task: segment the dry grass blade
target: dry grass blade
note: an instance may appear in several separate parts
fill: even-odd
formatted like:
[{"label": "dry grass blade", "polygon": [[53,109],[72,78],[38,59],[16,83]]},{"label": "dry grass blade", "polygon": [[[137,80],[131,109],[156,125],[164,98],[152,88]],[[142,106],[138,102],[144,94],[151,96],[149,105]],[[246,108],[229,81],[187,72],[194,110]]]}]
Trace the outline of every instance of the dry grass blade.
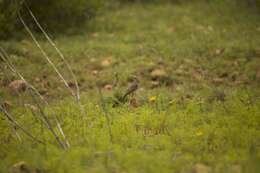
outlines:
[{"label": "dry grass blade", "polygon": [[51,60],[47,54],[43,49],[35,37],[32,32],[23,19],[20,13],[18,13],[18,16],[19,18],[26,30],[29,34],[37,46],[40,50],[44,57],[54,70],[61,79],[65,85],[67,89],[71,92],[72,96],[75,96],[75,93],[74,92],[70,87],[68,83],[63,76],[59,71],[55,65]]},{"label": "dry grass blade", "polygon": [[46,125],[47,127],[53,135],[56,140],[60,146],[64,149],[66,149],[70,147],[70,145],[66,145],[70,143],[67,140],[62,128],[61,127],[61,126],[55,114],[53,114],[59,131],[63,137],[65,141],[65,143],[63,142],[55,131],[48,117],[45,113],[41,105],[37,100],[35,96],[32,91],[31,89],[30,91],[31,97],[32,97],[36,104],[40,112],[41,118],[42,116],[43,121]]},{"label": "dry grass blade", "polygon": [[32,139],[32,140],[42,144],[46,144],[44,142],[40,140],[35,137],[28,131],[20,125],[10,113],[0,105],[0,109],[3,114],[7,119],[13,126],[18,128],[21,129],[22,132]]},{"label": "dry grass blade", "polygon": [[25,4],[31,16],[38,27],[42,32],[51,45],[52,45],[60,57],[67,67],[74,81],[76,88],[76,94],[74,91],[69,85],[68,83],[55,65],[48,56],[46,52],[44,51],[39,43],[28,26],[23,19],[19,11],[18,16],[20,20],[31,37],[45,58],[55,71],[61,79],[65,85],[67,89],[71,92],[72,96],[75,97],[76,100],[79,105],[80,109],[82,114],[85,115],[86,113],[84,110],[83,106],[80,101],[80,91],[78,83],[75,75],[71,67],[60,50],[52,40],[47,33],[42,27],[35,16],[27,5]]},{"label": "dry grass blade", "polygon": [[[6,53],[4,49],[0,47],[0,49],[3,53],[0,52],[0,56],[14,74],[16,74],[19,78],[25,82],[31,93],[32,98],[36,97],[35,96],[35,95],[39,97],[48,107],[49,105],[47,101],[46,101],[35,87],[26,81],[24,77],[18,72],[12,62],[8,60],[10,58],[8,54]],[[44,121],[47,127],[53,135],[54,136],[56,140],[63,149],[65,149],[70,146],[67,146],[65,145],[57,134],[52,126],[52,125],[47,116],[44,112],[42,108],[36,99],[35,100],[36,105],[37,103],[37,107],[42,111],[40,111],[42,118]],[[58,123],[57,117],[53,114],[58,127],[59,127],[58,129],[61,134],[64,138],[66,140],[65,134],[64,133],[61,127],[59,121]],[[65,141],[65,143],[68,143],[68,141]],[[6,58],[7,57],[9,58]]]},{"label": "dry grass blade", "polygon": [[[12,126],[13,132],[14,133],[16,137],[19,142],[22,142],[22,139],[17,130],[14,126],[13,128]],[[13,126],[12,123],[11,125]]]},{"label": "dry grass blade", "polygon": [[31,16],[38,27],[42,32],[49,42],[54,48],[60,57],[67,67],[73,78],[76,88],[76,94],[77,92],[76,96],[75,94],[77,101],[80,101],[80,91],[78,83],[75,75],[71,67],[60,50],[56,45],[52,39],[51,39],[47,33],[43,28],[33,13],[30,8],[26,5],[27,8]]}]

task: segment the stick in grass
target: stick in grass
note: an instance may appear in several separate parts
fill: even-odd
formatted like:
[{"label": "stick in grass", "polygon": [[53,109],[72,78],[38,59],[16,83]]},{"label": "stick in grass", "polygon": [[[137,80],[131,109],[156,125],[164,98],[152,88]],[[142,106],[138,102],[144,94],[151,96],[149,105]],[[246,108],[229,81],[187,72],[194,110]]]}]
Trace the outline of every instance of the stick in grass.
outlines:
[{"label": "stick in grass", "polygon": [[18,11],[18,15],[19,19],[37,46],[40,50],[43,55],[47,61],[58,75],[61,79],[65,85],[68,90],[69,90],[73,97],[75,97],[76,100],[80,107],[82,113],[85,114],[83,107],[80,101],[80,92],[77,80],[74,73],[73,73],[72,69],[68,63],[67,62],[64,56],[54,43],[50,38],[46,32],[42,27],[38,21],[35,16],[29,8],[27,5],[28,10],[34,21],[38,27],[39,28],[50,43],[55,49],[59,55],[60,57],[67,67],[73,78],[74,82],[76,86],[76,94],[74,91],[69,85],[68,83],[55,65],[51,60],[45,51],[44,51],[34,35],[26,23],[23,19],[20,13],[20,11]]},{"label": "stick in grass", "polygon": [[42,144],[46,144],[44,142],[40,140],[35,137],[28,131],[20,125],[10,113],[4,108],[0,105],[0,109],[3,114],[7,119],[13,126],[13,127],[17,127],[17,128],[21,129],[22,132],[32,139],[32,140]]},{"label": "stick in grass", "polygon": [[[0,47],[0,50],[3,50],[1,51],[5,53],[3,55],[0,51],[0,56],[4,62],[5,62],[12,72],[16,74],[19,78],[25,82],[27,87],[28,87],[30,91],[34,91],[32,92],[37,95],[48,107],[49,105],[47,101],[46,101],[35,87],[26,81],[24,77],[18,72],[14,66],[11,61],[7,60],[9,59],[4,56],[10,57],[9,56],[6,52],[5,52],[3,48]],[[43,119],[44,120],[47,127],[53,135],[59,144],[63,149],[65,149],[70,146],[69,145],[67,146],[65,145],[56,133],[54,129],[51,124],[51,123],[48,118],[45,114],[39,103],[36,101],[38,107],[41,111],[41,115]],[[57,118],[54,113],[55,120],[59,128],[58,129],[66,141],[66,138],[62,129],[59,122],[58,122]],[[30,96],[34,96],[33,94]],[[67,141],[64,143],[68,143]]]}]

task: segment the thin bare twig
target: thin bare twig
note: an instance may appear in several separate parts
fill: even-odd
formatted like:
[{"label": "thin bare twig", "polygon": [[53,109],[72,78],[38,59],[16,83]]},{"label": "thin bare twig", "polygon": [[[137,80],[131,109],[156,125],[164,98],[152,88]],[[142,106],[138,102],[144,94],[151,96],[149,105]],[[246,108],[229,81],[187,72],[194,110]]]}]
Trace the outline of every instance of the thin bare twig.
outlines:
[{"label": "thin bare twig", "polygon": [[85,115],[85,112],[80,100],[80,91],[78,83],[75,75],[71,67],[66,60],[64,56],[53,41],[51,39],[44,29],[42,27],[35,16],[27,5],[26,6],[31,16],[38,27],[42,32],[49,42],[55,49],[58,54],[67,67],[72,76],[73,79],[76,87],[76,94],[74,91],[69,85],[68,83],[55,65],[51,60],[45,51],[44,51],[39,43],[26,23],[23,19],[20,13],[21,12],[18,12],[18,16],[20,20],[24,26],[26,30],[29,34],[45,58],[51,66],[61,79],[65,85],[67,89],[71,92],[72,96],[75,97],[77,103],[78,103],[82,114]]},{"label": "thin bare twig", "polygon": [[[0,52],[0,56],[10,69],[11,71],[17,75],[20,79],[24,81],[27,87],[32,91],[48,106],[49,106],[48,102],[46,101],[35,87],[26,81],[24,77],[18,72],[14,66],[11,61],[10,61],[5,57],[9,57],[10,58],[8,54],[6,53],[4,49],[0,47],[0,51],[1,49],[3,53]],[[48,118],[45,114],[39,103],[36,100],[36,103],[38,107],[41,111],[40,112],[47,127],[53,135],[62,148],[66,149],[66,146],[59,137],[56,133],[51,124],[51,123]],[[58,129],[63,136],[65,140],[66,138],[62,129],[59,122],[58,123],[57,118],[54,113],[55,120],[59,128]],[[34,99],[34,96],[31,92],[31,95]],[[67,140],[66,143],[68,143]]]},{"label": "thin bare twig", "polygon": [[35,141],[42,144],[46,144],[44,142],[40,140],[35,137],[29,132],[19,124],[11,114],[4,108],[0,105],[0,107],[1,113],[2,111],[5,116],[14,127],[17,127],[24,133],[29,137]]},{"label": "thin bare twig", "polygon": [[55,65],[51,60],[47,54],[43,49],[35,37],[32,32],[23,19],[20,13],[21,12],[18,12],[18,16],[20,20],[24,26],[26,30],[29,34],[37,46],[40,50],[43,55],[47,61],[51,66],[57,74],[61,79],[69,91],[71,92],[72,96],[75,96],[75,94],[73,90],[71,89],[69,85],[65,79],[59,71]]},{"label": "thin bare twig", "polygon": [[22,142],[22,139],[17,130],[16,127],[12,127],[13,131],[13,133],[14,133],[16,137],[19,142]]},{"label": "thin bare twig", "polygon": [[52,40],[47,33],[43,28],[31,10],[28,6],[29,5],[25,4],[31,16],[38,27],[42,32],[49,42],[54,48],[60,57],[67,67],[73,78],[74,82],[76,86],[76,94],[77,92],[76,96],[75,94],[77,101],[80,101],[80,91],[79,87],[78,82],[74,73],[71,67],[60,50]]},{"label": "thin bare twig", "polygon": [[[31,96],[35,101],[36,104],[39,109],[40,113],[42,116],[47,127],[51,132],[55,138],[56,140],[63,149],[65,149],[70,146],[66,146],[65,142],[66,143],[68,143],[67,141],[63,142],[62,141],[55,131],[51,124],[51,123],[44,111],[42,107],[36,99],[34,94],[31,92],[30,91]],[[59,128],[61,134],[64,135],[63,137],[66,139],[64,133],[61,127],[59,122],[58,121],[56,116],[54,116],[57,126],[61,128]]]}]

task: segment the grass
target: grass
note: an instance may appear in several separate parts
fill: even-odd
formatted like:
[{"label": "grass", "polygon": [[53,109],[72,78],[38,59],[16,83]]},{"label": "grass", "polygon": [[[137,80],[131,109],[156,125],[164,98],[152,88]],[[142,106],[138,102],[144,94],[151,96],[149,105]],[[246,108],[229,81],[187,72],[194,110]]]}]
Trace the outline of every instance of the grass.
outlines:
[{"label": "grass", "polygon": [[[59,79],[44,60],[32,41],[26,38],[20,41],[7,41],[1,43],[11,56],[13,61],[26,78],[36,86],[52,104],[44,109],[47,113],[53,110],[58,115],[71,146],[69,150],[65,151],[61,150],[51,135],[34,116],[30,111],[24,109],[20,102],[35,104],[24,92],[19,98],[9,90],[5,83],[7,75],[1,75],[2,86],[0,95],[13,105],[11,111],[21,124],[42,140],[47,141],[47,145],[41,145],[32,141],[18,131],[22,138],[22,142],[17,141],[9,124],[4,119],[0,119],[0,159],[0,172],[9,172],[12,165],[23,160],[30,169],[36,168],[44,172],[162,172],[203,172],[196,169],[196,164],[203,164],[207,172],[250,172],[255,173],[259,171],[258,163],[260,159],[259,148],[260,107],[259,103],[260,61],[260,36],[259,13],[243,6],[239,6],[232,2],[220,2],[199,3],[195,2],[176,5],[170,4],[135,4],[105,11],[90,23],[90,31],[75,35],[58,36],[55,41],[67,58],[78,78],[82,90],[83,104],[88,116],[83,118],[78,107],[72,100]],[[112,106],[112,97],[126,88],[131,75],[137,75],[141,82],[140,88],[134,96],[138,103],[137,107],[130,103],[114,108]],[[46,41],[40,40],[43,46],[69,81],[71,79],[55,52]],[[115,72],[119,74],[119,80],[118,87],[111,90],[102,89],[105,98],[100,98],[96,87],[97,83],[103,86],[112,84],[115,79]],[[151,73],[158,69],[164,71],[165,75],[154,78]],[[109,128],[105,114],[110,119]],[[10,79],[16,79],[13,75],[9,74]],[[154,85],[155,80],[159,86]]]}]

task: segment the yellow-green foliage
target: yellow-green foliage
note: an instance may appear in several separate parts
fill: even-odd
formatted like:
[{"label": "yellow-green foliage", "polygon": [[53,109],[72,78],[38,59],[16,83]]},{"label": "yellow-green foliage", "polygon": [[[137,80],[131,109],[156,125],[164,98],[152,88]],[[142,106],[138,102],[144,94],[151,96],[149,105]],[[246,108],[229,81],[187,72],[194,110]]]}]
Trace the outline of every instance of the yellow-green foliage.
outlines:
[{"label": "yellow-green foliage", "polygon": [[[148,103],[141,107],[136,109],[127,107],[115,108],[111,108],[108,104],[108,112],[110,116],[112,133],[112,139],[110,138],[107,123],[104,114],[99,104],[84,102],[87,113],[87,118],[82,117],[77,106],[70,101],[67,101],[53,108],[62,121],[62,125],[71,144],[71,149],[64,151],[59,148],[47,130],[41,130],[30,113],[24,113],[22,117],[18,118],[20,122],[39,138],[48,141],[46,145],[37,144],[31,141],[19,132],[24,139],[21,143],[16,140],[8,126],[4,120],[0,120],[1,136],[0,150],[1,156],[0,171],[4,172],[15,163],[20,161],[24,161],[33,168],[37,168],[44,171],[60,173],[65,172],[75,173],[94,172],[147,172],[151,173],[164,172],[189,172],[195,163],[202,163],[211,167],[213,172],[225,172],[232,169],[233,165],[239,165],[242,170],[247,170],[249,165],[256,171],[258,168],[256,163],[260,158],[258,144],[259,146],[260,107],[259,102],[246,104],[252,98],[246,94],[232,93],[225,103],[215,102],[209,104],[194,99],[180,104],[173,101],[164,109],[158,110],[153,106],[161,101],[156,99],[153,103]],[[254,148],[254,153],[250,153],[252,148]],[[160,98],[166,98],[164,94]]]}]

